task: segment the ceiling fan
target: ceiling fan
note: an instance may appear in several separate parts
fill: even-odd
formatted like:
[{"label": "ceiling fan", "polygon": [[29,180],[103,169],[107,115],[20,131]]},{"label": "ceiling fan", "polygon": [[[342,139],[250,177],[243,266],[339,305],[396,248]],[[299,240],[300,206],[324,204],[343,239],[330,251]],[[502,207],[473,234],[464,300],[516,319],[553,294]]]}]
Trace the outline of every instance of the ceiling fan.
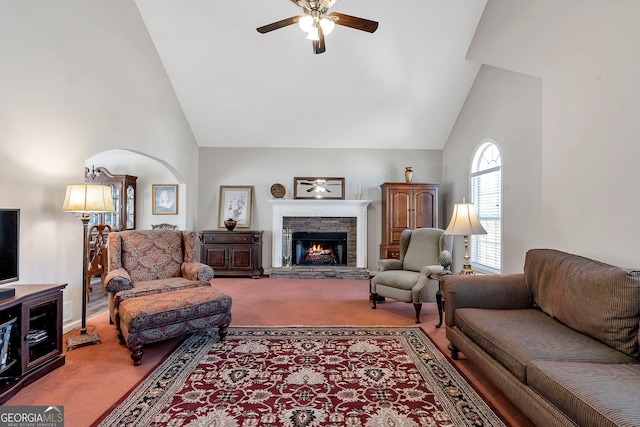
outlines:
[{"label": "ceiling fan", "polygon": [[324,53],[326,49],[325,44],[325,36],[331,32],[336,24],[371,33],[375,32],[378,26],[378,22],[352,16],[335,12],[327,14],[328,9],[335,4],[336,0],[290,0],[303,9],[304,15],[291,17],[266,25],[257,28],[257,31],[263,34],[297,23],[298,23],[302,30],[308,33],[307,39],[312,40],[314,54]]}]

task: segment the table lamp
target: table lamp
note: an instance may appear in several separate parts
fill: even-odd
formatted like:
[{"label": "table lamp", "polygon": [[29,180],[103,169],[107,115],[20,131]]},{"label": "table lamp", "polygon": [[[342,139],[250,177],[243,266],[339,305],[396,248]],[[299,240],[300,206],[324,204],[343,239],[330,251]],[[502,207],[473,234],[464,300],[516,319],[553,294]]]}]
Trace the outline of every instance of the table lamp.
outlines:
[{"label": "table lamp", "polygon": [[479,220],[476,213],[474,204],[465,202],[463,197],[463,203],[455,203],[453,214],[450,222],[444,234],[455,235],[462,235],[464,238],[465,252],[464,259],[465,261],[460,274],[474,274],[473,270],[470,263],[470,258],[468,248],[468,235],[487,234],[487,232],[482,225]]}]

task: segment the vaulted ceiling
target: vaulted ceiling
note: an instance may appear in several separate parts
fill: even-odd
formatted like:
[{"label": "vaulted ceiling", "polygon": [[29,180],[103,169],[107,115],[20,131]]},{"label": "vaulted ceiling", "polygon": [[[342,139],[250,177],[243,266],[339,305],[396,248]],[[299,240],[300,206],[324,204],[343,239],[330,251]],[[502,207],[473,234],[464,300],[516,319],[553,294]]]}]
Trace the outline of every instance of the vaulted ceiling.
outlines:
[{"label": "vaulted ceiling", "polygon": [[141,15],[196,139],[200,147],[292,147],[442,149],[476,76],[480,64],[464,59],[485,6],[487,0],[340,0],[329,10],[380,22],[378,30],[372,34],[340,26],[326,37],[326,53],[313,54],[312,44],[296,24],[267,34],[257,33],[257,27],[303,13],[291,0],[135,0]]}]

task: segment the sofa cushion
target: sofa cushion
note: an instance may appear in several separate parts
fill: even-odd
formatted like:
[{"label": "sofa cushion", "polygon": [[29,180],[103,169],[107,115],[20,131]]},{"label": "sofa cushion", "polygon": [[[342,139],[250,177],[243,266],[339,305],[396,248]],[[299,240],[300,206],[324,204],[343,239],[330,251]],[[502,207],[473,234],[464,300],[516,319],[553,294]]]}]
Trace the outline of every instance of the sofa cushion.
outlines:
[{"label": "sofa cushion", "polygon": [[407,291],[411,291],[420,275],[420,272],[403,270],[387,270],[377,274],[372,278],[373,290],[375,290],[375,285],[392,285],[392,287]]},{"label": "sofa cushion", "polygon": [[535,303],[543,311],[571,328],[583,333],[633,357],[640,358],[638,338],[640,315],[640,272],[617,267],[575,255],[549,249],[535,249],[527,252],[524,270],[526,283]]},{"label": "sofa cushion", "polygon": [[171,278],[142,282],[137,282],[133,288],[121,291],[115,294],[115,299],[116,303],[132,298],[167,292],[171,292],[184,289],[199,287],[211,287],[211,283],[207,281],[193,281],[180,277]]},{"label": "sofa cushion", "polygon": [[527,368],[528,384],[563,412],[582,426],[640,426],[640,414],[636,408],[640,400],[640,364],[606,364],[548,361],[533,361]]},{"label": "sofa cushion", "polygon": [[159,294],[143,296],[122,301],[119,308],[122,326],[126,325],[129,333],[145,329],[155,328],[176,323],[181,320],[192,319],[220,313],[230,313],[232,302],[232,298],[219,290],[211,287],[201,287],[178,290]]},{"label": "sofa cushion", "polygon": [[627,363],[636,360],[631,357],[569,328],[537,309],[502,310],[467,308],[459,308],[455,310],[456,326],[475,343],[500,363],[522,382],[527,383],[526,371],[527,365],[534,359],[546,360],[582,361],[608,363]]}]

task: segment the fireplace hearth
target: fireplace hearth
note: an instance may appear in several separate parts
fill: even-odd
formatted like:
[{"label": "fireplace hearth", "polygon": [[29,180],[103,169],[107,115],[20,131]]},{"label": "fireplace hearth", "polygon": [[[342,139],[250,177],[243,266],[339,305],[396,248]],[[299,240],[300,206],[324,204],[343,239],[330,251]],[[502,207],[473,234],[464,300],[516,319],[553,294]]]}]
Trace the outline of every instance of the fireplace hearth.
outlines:
[{"label": "fireplace hearth", "polygon": [[293,246],[293,265],[319,266],[342,266],[347,265],[347,233],[335,232],[295,232],[292,236]]}]

